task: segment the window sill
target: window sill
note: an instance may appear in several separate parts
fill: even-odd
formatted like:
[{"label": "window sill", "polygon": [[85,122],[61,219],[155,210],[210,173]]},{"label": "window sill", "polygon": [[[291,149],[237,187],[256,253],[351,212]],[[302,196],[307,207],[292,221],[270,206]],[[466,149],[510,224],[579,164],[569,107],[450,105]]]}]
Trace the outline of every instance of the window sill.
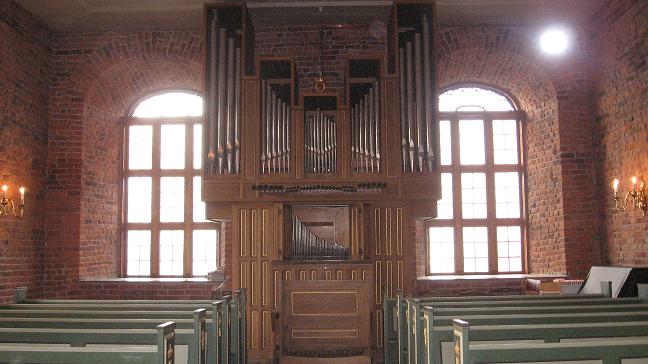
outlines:
[{"label": "window sill", "polygon": [[495,279],[499,280],[510,279],[527,279],[550,280],[561,278],[565,278],[565,275],[559,274],[485,274],[481,274],[477,275],[444,275],[426,276],[417,278],[418,281],[446,281],[469,280],[486,280]]},{"label": "window sill", "polygon": [[129,277],[127,278],[92,278],[80,279],[80,282],[91,282],[95,283],[108,282],[115,282],[138,283],[177,283],[181,282],[204,283],[215,283],[219,284],[221,282],[214,281],[210,281],[204,277],[165,277],[161,278],[141,277]]}]

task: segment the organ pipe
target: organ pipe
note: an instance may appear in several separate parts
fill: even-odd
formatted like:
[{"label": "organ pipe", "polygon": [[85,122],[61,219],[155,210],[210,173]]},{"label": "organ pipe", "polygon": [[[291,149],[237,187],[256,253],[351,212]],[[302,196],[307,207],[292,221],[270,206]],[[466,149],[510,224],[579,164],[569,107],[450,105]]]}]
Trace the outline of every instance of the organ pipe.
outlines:
[{"label": "organ pipe", "polygon": [[433,56],[430,43],[432,38],[431,34],[432,30],[427,15],[421,14],[421,30],[403,36],[399,50],[400,72],[400,103],[402,163],[402,169],[404,173],[425,172],[432,172],[434,168],[434,112],[433,108],[435,104],[433,98],[435,94],[432,86],[433,78],[432,60]]},{"label": "organ pipe", "polygon": [[227,29],[217,26],[217,12],[213,11],[210,23],[209,36],[209,53],[211,61],[208,66],[208,83],[209,97],[206,115],[207,121],[205,130],[206,136],[207,163],[206,173],[211,174],[235,174],[240,172],[240,156],[241,84],[241,50],[237,43],[236,35],[229,35]]}]

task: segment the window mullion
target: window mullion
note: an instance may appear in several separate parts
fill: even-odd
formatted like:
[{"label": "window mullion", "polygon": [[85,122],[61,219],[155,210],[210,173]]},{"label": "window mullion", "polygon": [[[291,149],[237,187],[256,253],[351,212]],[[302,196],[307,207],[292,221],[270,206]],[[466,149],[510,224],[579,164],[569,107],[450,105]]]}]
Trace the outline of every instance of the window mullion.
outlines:
[{"label": "window mullion", "polygon": [[127,265],[128,259],[127,248],[128,244],[127,233],[128,229],[126,229],[128,212],[128,189],[129,167],[128,169],[129,161],[129,150],[130,128],[126,125],[123,135],[124,139],[123,148],[122,181],[121,204],[122,208],[121,213],[121,218],[122,226],[120,230],[121,236],[121,243],[120,266],[121,276],[127,276]]},{"label": "window mullion", "polygon": [[192,255],[193,251],[192,246],[192,233],[193,211],[193,147],[194,143],[193,124],[187,123],[185,131],[186,140],[185,147],[185,193],[184,197],[185,201],[184,231],[183,268],[184,276],[188,277],[192,275]]},{"label": "window mullion", "polygon": [[151,172],[152,178],[152,195],[151,230],[151,277],[159,277],[160,238],[160,195],[161,191],[160,186],[161,169],[160,171],[161,133],[161,125],[153,125],[152,162],[152,168]]},{"label": "window mullion", "polygon": [[486,178],[487,208],[488,249],[489,259],[489,273],[497,273],[498,269],[497,253],[496,216],[495,190],[494,171],[494,151],[493,138],[492,119],[490,115],[484,114],[484,129],[486,160],[485,170]]},{"label": "window mullion", "polygon": [[455,250],[454,254],[455,258],[455,273],[463,273],[464,269],[463,258],[463,242],[462,219],[461,177],[460,162],[459,126],[458,116],[455,113],[450,119],[451,125],[451,166],[449,166],[452,172],[453,196],[453,216],[454,224]]}]

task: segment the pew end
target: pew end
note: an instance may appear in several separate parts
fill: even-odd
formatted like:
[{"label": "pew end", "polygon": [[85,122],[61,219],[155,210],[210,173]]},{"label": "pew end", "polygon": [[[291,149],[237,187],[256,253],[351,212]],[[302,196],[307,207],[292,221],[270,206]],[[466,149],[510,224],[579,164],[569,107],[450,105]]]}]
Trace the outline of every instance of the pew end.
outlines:
[{"label": "pew end", "polygon": [[158,364],[164,364],[175,363],[175,329],[176,325],[175,322],[170,321],[159,325],[156,328],[158,332]]},{"label": "pew end", "polygon": [[470,340],[469,336],[470,332],[470,326],[468,322],[458,319],[454,319],[453,322],[454,352],[455,356],[455,363],[460,364],[466,364],[470,363],[469,356],[469,346]]},{"label": "pew end", "polygon": [[15,303],[18,304],[23,303],[27,301],[27,297],[28,289],[27,287],[17,287],[15,290]]}]

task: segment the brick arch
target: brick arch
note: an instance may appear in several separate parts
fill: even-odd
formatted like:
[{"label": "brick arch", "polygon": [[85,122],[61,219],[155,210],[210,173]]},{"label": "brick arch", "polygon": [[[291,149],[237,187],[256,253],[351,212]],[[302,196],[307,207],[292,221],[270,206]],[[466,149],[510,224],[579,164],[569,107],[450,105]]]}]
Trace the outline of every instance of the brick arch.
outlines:
[{"label": "brick arch", "polygon": [[[122,140],[123,120],[136,102],[146,95],[167,89],[184,89],[199,92],[202,88],[202,37],[200,32],[148,32],[121,34],[100,34],[90,39],[92,43],[79,59],[65,59],[68,72],[55,81],[53,96],[57,101],[50,112],[54,133],[50,149],[49,178],[53,187],[49,193],[51,208],[48,213],[48,239],[46,247],[46,295],[75,297],[81,294],[78,290],[78,278],[105,277],[118,275],[119,271],[121,237],[119,230]],[[60,132],[62,142],[56,141]]]},{"label": "brick arch", "polygon": [[[78,65],[73,74],[69,79],[69,88],[76,90],[80,94],[85,95],[90,93],[99,79],[106,76],[108,70],[122,68],[136,78],[139,72],[159,62],[175,63],[182,68],[189,65],[197,76],[202,74],[203,50],[203,38],[201,32],[191,31],[176,31],[154,32],[147,31],[121,34],[112,34],[108,33],[95,45],[82,64]],[[196,87],[203,83],[197,82]],[[140,63],[139,67],[134,63]]]},{"label": "brick arch", "polygon": [[[95,276],[113,276],[119,274],[120,240],[119,229],[120,175],[123,145],[122,135],[123,121],[130,113],[133,106],[145,96],[165,90],[185,89],[195,91],[201,87],[202,66],[196,62],[180,62],[164,59],[145,61],[141,60],[120,62],[105,70],[88,89],[85,99],[83,137],[83,187],[81,204],[80,273],[82,277]],[[96,226],[106,227],[100,232]]]},{"label": "brick arch", "polygon": [[564,220],[562,216],[561,179],[561,167],[559,161],[560,137],[557,91],[548,72],[529,58],[519,52],[520,40],[509,39],[509,43],[504,42],[494,45],[487,41],[491,32],[475,32],[456,41],[452,41],[456,35],[446,37],[455,48],[441,47],[438,63],[439,86],[443,88],[459,84],[481,84],[501,91],[509,95],[526,115],[526,132],[527,192],[529,268],[531,272],[538,273],[566,272],[566,262],[564,242]]}]

